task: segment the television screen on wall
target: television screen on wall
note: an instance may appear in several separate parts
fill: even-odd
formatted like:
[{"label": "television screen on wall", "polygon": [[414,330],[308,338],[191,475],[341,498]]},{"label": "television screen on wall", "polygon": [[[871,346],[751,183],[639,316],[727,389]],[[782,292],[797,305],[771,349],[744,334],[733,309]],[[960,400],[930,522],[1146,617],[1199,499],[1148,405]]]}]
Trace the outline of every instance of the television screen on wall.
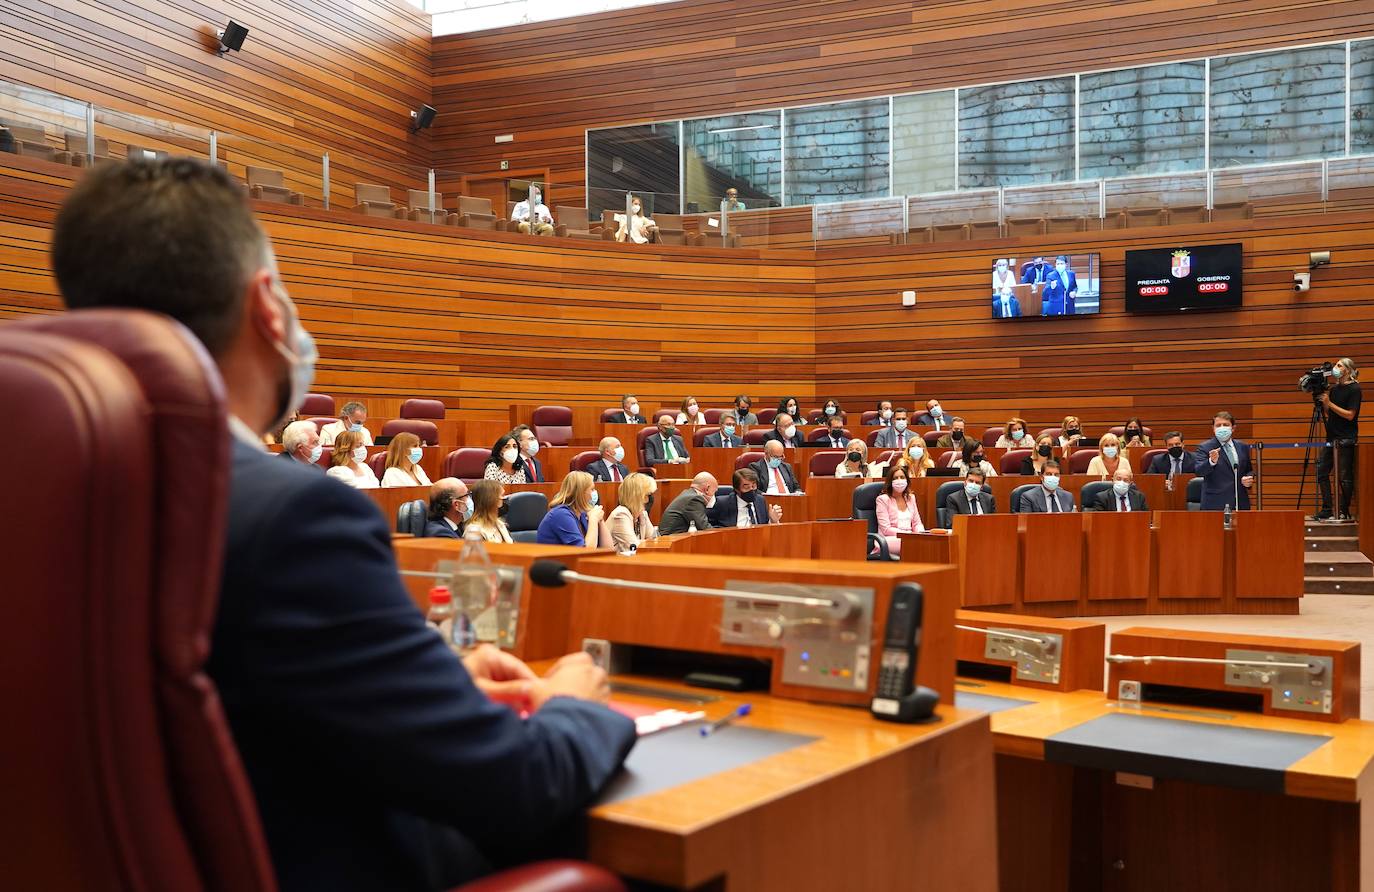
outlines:
[{"label": "television screen on wall", "polygon": [[1242,306],[1242,245],[1232,244],[1190,246],[1128,251],[1125,256],[1126,278],[1125,299],[1127,312],[1172,312],[1231,308]]},{"label": "television screen on wall", "polygon": [[993,262],[991,314],[994,319],[1004,319],[1097,314],[1100,303],[1099,254],[1046,254],[1033,256],[999,258]]}]

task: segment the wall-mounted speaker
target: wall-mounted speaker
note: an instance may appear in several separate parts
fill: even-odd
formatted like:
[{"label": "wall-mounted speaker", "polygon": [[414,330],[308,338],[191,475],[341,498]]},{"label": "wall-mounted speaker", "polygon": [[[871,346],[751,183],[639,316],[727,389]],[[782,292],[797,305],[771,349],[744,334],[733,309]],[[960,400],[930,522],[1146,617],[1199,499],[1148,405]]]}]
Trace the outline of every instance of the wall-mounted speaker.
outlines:
[{"label": "wall-mounted speaker", "polygon": [[219,52],[221,55],[231,50],[236,51],[240,50],[249,32],[248,28],[230,19],[225,28],[218,30],[216,34],[220,44]]},{"label": "wall-mounted speaker", "polygon": [[412,121],[410,129],[412,133],[429,128],[432,124],[437,113],[435,109],[428,105],[422,105],[421,110],[410,112]]}]

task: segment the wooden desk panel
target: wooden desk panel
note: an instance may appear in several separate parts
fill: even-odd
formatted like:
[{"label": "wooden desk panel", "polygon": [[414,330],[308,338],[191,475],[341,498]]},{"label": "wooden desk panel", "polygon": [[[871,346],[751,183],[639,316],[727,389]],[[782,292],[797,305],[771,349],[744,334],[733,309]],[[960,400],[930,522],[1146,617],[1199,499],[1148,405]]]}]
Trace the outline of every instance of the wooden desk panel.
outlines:
[{"label": "wooden desk panel", "polygon": [[[1104,683],[1106,628],[1103,623],[1069,619],[1023,617],[1010,614],[974,611],[961,609],[955,613],[955,623],[966,626],[1016,629],[1057,634],[1062,638],[1059,684],[1050,684],[1016,678],[1013,671],[1010,685],[1015,688],[1026,686],[1037,689],[1066,691],[1083,690],[1102,692]],[[957,660],[985,664],[986,635],[959,629],[957,633]]]},{"label": "wooden desk panel", "polygon": [[[804,487],[810,499],[810,510],[811,518],[817,520],[848,518],[852,516],[853,493],[857,486],[867,481],[856,478],[808,477]],[[919,484],[916,489],[919,503],[920,491]],[[921,508],[923,520],[926,514]]]},{"label": "wooden desk panel", "polygon": [[1249,511],[1233,513],[1233,528],[1229,534],[1234,540],[1234,597],[1239,598],[1272,598],[1276,597],[1299,598],[1303,595],[1305,574],[1304,541],[1305,519],[1301,511]]},{"label": "wooden desk panel", "polygon": [[1152,582],[1152,537],[1150,512],[1088,512],[1081,515],[1085,535],[1086,565],[1086,596],[1090,600],[1147,599],[1150,593]]},{"label": "wooden desk panel", "polygon": [[1027,514],[1017,516],[1022,532],[1022,600],[1027,603],[1077,601],[1082,591],[1082,517],[1077,513]]},{"label": "wooden desk panel", "polygon": [[780,506],[782,510],[782,522],[799,522],[811,520],[810,496],[804,492],[798,494],[786,495],[765,495],[765,500],[771,509],[775,505]]},{"label": "wooden desk panel", "polygon": [[1016,515],[998,514],[977,516],[959,515],[953,519],[954,550],[957,555],[962,595],[961,606],[1011,605],[1015,603],[1019,589],[1019,573],[1020,561]]},{"label": "wooden desk panel", "polygon": [[868,547],[867,542],[867,522],[856,520],[814,522],[810,523],[811,535],[811,558],[821,560],[866,560]]},{"label": "wooden desk panel", "polygon": [[956,537],[950,532],[942,531],[921,533],[899,533],[898,537],[901,543],[901,560],[905,562],[926,563],[957,563]]},{"label": "wooden desk panel", "polygon": [[1180,598],[1222,599],[1223,594],[1223,514],[1219,512],[1154,512],[1158,561],[1158,595],[1159,599]]}]

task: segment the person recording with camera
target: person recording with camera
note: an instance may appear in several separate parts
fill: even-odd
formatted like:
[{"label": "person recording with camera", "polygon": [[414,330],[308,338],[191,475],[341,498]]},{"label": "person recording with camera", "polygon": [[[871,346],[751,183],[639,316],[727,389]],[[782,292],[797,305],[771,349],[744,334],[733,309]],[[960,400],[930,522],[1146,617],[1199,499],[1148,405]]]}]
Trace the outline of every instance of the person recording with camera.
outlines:
[{"label": "person recording with camera", "polygon": [[[1354,492],[1355,446],[1358,436],[1358,420],[1362,398],[1361,388],[1358,379],[1358,368],[1348,356],[1334,363],[1329,374],[1330,384],[1318,397],[1324,411],[1327,443],[1322,449],[1317,463],[1316,472],[1322,507],[1315,516],[1315,520],[1337,522],[1349,520],[1349,511]],[[1333,514],[1333,503],[1331,479],[1333,465],[1340,482],[1339,514]]]}]

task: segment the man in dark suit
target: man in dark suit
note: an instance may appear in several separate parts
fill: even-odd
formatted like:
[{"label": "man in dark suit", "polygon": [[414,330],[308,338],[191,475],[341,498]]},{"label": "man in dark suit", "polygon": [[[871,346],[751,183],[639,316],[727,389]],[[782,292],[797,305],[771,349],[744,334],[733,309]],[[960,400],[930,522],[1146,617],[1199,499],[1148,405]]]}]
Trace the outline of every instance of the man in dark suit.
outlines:
[{"label": "man in dark suit", "polygon": [[803,447],[803,437],[794,423],[793,417],[787,413],[780,412],[775,416],[773,430],[769,431],[764,438],[765,443],[776,441],[787,447],[798,448]]},{"label": "man in dark suit", "polygon": [[836,415],[828,418],[828,428],[826,432],[826,439],[820,442],[831,448],[845,448],[851,438],[845,428],[845,415]]},{"label": "man in dark suit", "polygon": [[917,417],[915,424],[919,427],[931,427],[938,431],[948,424],[942,408],[937,399],[929,399],[926,405],[926,412]]},{"label": "man in dark suit", "polygon": [[1194,455],[1196,474],[1203,477],[1201,510],[1222,511],[1228,505],[1238,510],[1250,510],[1249,493],[1254,483],[1250,457],[1250,447],[1234,438],[1234,418],[1229,412],[1221,411],[1214,416],[1214,437],[1199,445]]},{"label": "man in dark suit", "polygon": [[612,416],[610,423],[637,424],[643,425],[647,424],[646,419],[641,415],[637,397],[632,394],[625,394],[622,399],[622,411]]},{"label": "man in dark suit", "polygon": [[427,521],[424,534],[426,538],[446,538],[459,539],[463,538],[465,521],[472,513],[472,502],[466,484],[456,478],[442,478],[431,486],[428,504]]},{"label": "man in dark suit", "polygon": [[681,437],[676,431],[675,425],[671,417],[663,416],[658,419],[658,432],[645,440],[645,453],[647,464],[653,466],[664,464],[686,464],[690,458],[689,454]]},{"label": "man in dark suit", "polygon": [[955,416],[949,420],[949,430],[937,440],[935,447],[962,449],[964,442],[966,421],[961,417]]},{"label": "man in dark suit", "polygon": [[712,528],[707,511],[715,506],[715,495],[719,485],[712,474],[704,472],[697,475],[690,486],[675,498],[664,511],[659,527],[659,534],[665,535],[688,532],[694,524],[698,531]]},{"label": "man in dark suit", "polygon": [[733,527],[762,525],[781,522],[782,506],[775,505],[770,508],[759,488],[758,474],[751,468],[742,468],[735,471],[732,477],[732,490],[726,494],[718,490],[715,504],[707,513],[713,527],[729,528]]},{"label": "man in dark suit", "polygon": [[618,438],[612,437],[606,437],[601,440],[599,445],[600,459],[591,463],[586,469],[596,481],[609,482],[621,482],[629,473],[628,467],[621,462],[624,456],[624,450]]},{"label": "man in dark suit", "polygon": [[1122,466],[1113,474],[1113,487],[1100,493],[1095,498],[1091,510],[1107,512],[1115,511],[1119,512],[1144,511],[1148,510],[1144,495],[1133,484],[1133,475],[1130,469]]},{"label": "man in dark suit", "polygon": [[1035,284],[1045,282],[1050,269],[1044,262],[1044,257],[1036,257],[1022,267],[1021,284]]},{"label": "man in dark suit", "polygon": [[1173,431],[1166,434],[1164,444],[1168,453],[1154,456],[1148,469],[1147,473],[1177,476],[1182,475],[1193,475],[1196,471],[1196,457],[1185,448],[1182,432]]},{"label": "man in dark suit", "polygon": [[520,456],[516,466],[524,468],[526,481],[532,483],[544,483],[548,481],[541,463],[535,457],[540,448],[537,436],[529,425],[522,424],[513,429],[511,433],[517,440]]},{"label": "man in dark suit", "polygon": [[703,447],[708,448],[738,448],[743,446],[743,439],[740,433],[740,426],[735,415],[728,413],[722,416],[720,428],[718,432],[707,434],[703,441]]},{"label": "man in dark suit", "polygon": [[322,448],[318,431],[314,423],[310,421],[299,420],[291,423],[283,431],[281,439],[283,450],[280,455],[284,458],[305,466],[323,470],[317,463],[322,455]]},{"label": "man in dark suit", "polygon": [[946,497],[945,507],[948,518],[960,514],[968,515],[989,514],[996,513],[995,500],[992,494],[982,490],[986,478],[981,470],[971,468],[965,478],[964,486]]},{"label": "man in dark suit", "polygon": [[993,297],[993,312],[994,318],[1016,318],[1022,315],[1020,305],[1011,288],[1005,288],[1000,295]]},{"label": "man in dark suit", "polygon": [[[426,890],[454,887],[501,864],[542,856],[614,774],[635,739],[634,722],[596,703],[610,696],[604,674],[584,655],[573,656],[542,679],[509,654],[487,646],[460,660],[426,623],[398,576],[387,522],[366,497],[328,477],[270,458],[258,439],[308,391],[316,352],[277,271],[270,247],[233,180],[213,164],[180,158],[103,165],[84,174],[55,221],[52,261],[67,307],[135,306],[177,318],[203,342],[224,376],[232,441],[223,572],[207,671],[215,685],[252,790],[280,890]],[[177,251],[148,250],[173,238]]]},{"label": "man in dark suit", "polygon": [[1060,473],[1060,463],[1054,459],[1048,459],[1041,470],[1041,485],[1022,494],[1020,509],[1022,513],[1066,513],[1075,511],[1075,501],[1072,494],[1059,488]]},{"label": "man in dark suit", "polygon": [[787,494],[800,492],[801,488],[789,463],[785,462],[785,450],[781,442],[771,439],[763,445],[764,458],[755,462],[750,466],[754,471],[764,492],[774,494]]},{"label": "man in dark suit", "polygon": [[1068,268],[1068,257],[1061,255],[1056,260],[1054,269],[1049,272],[1045,280],[1046,284],[1042,297],[1042,315],[1072,315],[1075,311],[1075,303],[1078,287],[1075,273]]},{"label": "man in dark suit", "polygon": [[748,426],[758,424],[757,415],[751,411],[752,402],[751,398],[744,394],[739,394],[735,399],[735,416],[738,425],[741,429],[740,434]]}]

